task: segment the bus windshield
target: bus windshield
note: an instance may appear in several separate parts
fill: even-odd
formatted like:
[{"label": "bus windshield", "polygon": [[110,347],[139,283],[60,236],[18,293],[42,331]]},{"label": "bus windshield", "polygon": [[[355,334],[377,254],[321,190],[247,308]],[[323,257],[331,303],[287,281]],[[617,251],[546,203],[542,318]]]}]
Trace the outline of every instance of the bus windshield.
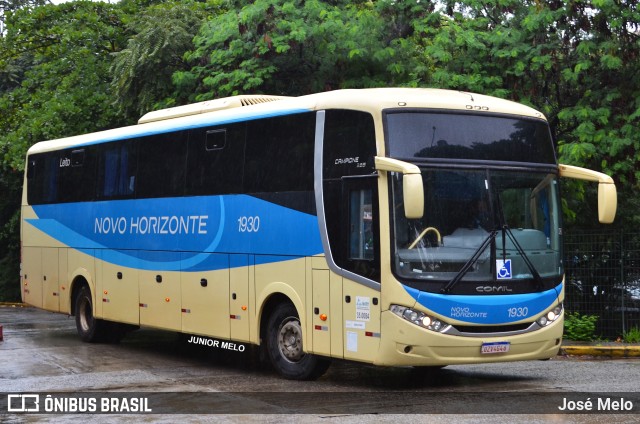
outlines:
[{"label": "bus windshield", "polygon": [[425,204],[423,217],[419,219],[408,219],[404,216],[402,204],[402,175],[393,174],[393,217],[395,241],[393,272],[403,281],[410,285],[412,280],[448,283],[462,281],[492,284],[499,283],[507,293],[513,291],[509,286],[526,280],[540,284],[542,280],[561,277],[558,193],[556,175],[544,172],[499,170],[489,169],[476,170],[431,168],[422,170]]}]

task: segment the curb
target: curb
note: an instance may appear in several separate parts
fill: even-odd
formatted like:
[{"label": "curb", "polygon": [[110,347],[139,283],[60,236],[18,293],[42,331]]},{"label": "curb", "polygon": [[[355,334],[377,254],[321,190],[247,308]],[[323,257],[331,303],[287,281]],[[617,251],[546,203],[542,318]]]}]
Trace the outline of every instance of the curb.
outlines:
[{"label": "curb", "polygon": [[24,303],[18,302],[0,302],[0,307],[18,307],[25,308],[30,307],[30,306]]},{"label": "curb", "polygon": [[640,357],[640,346],[566,346],[560,348],[559,354],[567,356],[594,356],[618,358],[633,358]]}]

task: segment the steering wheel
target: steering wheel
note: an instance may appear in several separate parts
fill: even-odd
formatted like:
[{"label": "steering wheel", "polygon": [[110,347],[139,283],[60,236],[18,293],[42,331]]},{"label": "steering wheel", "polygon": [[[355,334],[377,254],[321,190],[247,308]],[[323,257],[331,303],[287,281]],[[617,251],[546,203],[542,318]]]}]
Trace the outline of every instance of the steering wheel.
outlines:
[{"label": "steering wheel", "polygon": [[442,240],[440,232],[434,227],[427,227],[427,228],[423,230],[417,238],[409,245],[408,249],[413,249],[424,236],[430,231],[432,231],[436,233],[438,244],[440,245]]}]

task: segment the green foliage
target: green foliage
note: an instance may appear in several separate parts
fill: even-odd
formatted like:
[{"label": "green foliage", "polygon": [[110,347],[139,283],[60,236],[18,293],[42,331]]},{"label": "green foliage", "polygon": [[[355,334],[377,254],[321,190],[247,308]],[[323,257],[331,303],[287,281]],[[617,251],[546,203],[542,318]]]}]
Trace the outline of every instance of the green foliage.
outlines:
[{"label": "green foliage", "polygon": [[15,253],[18,251],[16,250],[3,257],[0,257],[0,302],[20,302],[20,289],[19,266],[19,255]]},{"label": "green foliage", "polygon": [[26,150],[37,141],[79,134],[117,126],[123,123],[110,105],[113,98],[110,88],[109,67],[112,53],[120,49],[125,43],[123,14],[120,6],[93,2],[80,1],[54,5],[50,4],[33,8],[19,8],[6,15],[5,31],[0,37],[0,270],[0,300],[16,300],[19,296],[19,214],[22,180]]},{"label": "green foliage", "polygon": [[178,102],[185,101],[186,97],[175,91],[172,82],[172,74],[188,69],[183,59],[184,53],[192,47],[192,40],[204,18],[206,10],[203,3],[188,1],[173,1],[161,3],[148,8],[134,18],[127,26],[127,30],[132,34],[128,40],[126,49],[114,53],[114,59],[110,69],[115,96],[112,103],[117,106],[119,111],[133,121],[143,114],[153,109],[171,106]]},{"label": "green foliage", "polygon": [[0,118],[0,147],[3,147],[4,159],[12,169],[22,169],[27,148],[38,141],[105,129],[122,123],[110,105],[113,96],[109,89],[109,73],[110,55],[124,44],[122,14],[116,6],[104,3],[74,2],[57,5],[47,5],[30,10],[23,8],[8,18],[6,36],[0,40],[0,69],[8,69],[9,65],[20,64],[25,68],[19,82],[0,94],[0,108],[3,112]]},{"label": "green foliage", "polygon": [[640,328],[636,326],[627,331],[623,334],[623,341],[627,343],[640,343]]},{"label": "green foliage", "polygon": [[591,341],[595,339],[595,326],[599,316],[593,315],[582,315],[577,312],[573,313],[565,313],[564,330],[564,337],[567,339],[577,341]]},{"label": "green foliage", "polygon": [[[426,54],[432,62],[433,71],[428,83],[435,86],[486,93],[533,105],[547,115],[557,140],[560,161],[599,170],[613,176],[618,184],[620,200],[618,222],[620,226],[637,225],[640,220],[636,212],[640,202],[635,194],[640,186],[640,169],[636,165],[640,157],[640,134],[637,130],[640,117],[640,80],[636,77],[640,62],[640,9],[625,2],[550,2],[503,0],[468,0],[447,3],[444,11],[436,11],[422,18],[420,29]],[[596,223],[590,210],[586,212],[596,200],[590,189],[581,189],[581,199],[568,199],[564,209],[571,217],[569,224],[592,227]]]},{"label": "green foliage", "polygon": [[21,195],[22,172],[12,170],[7,168],[5,163],[0,163],[0,301],[16,301],[20,299],[19,271],[19,211]]},{"label": "green foliage", "polygon": [[[0,181],[11,181],[19,187],[26,149],[37,141],[106,129],[131,123],[147,110],[237,94],[258,93],[297,95],[333,89],[379,86],[427,86],[485,93],[532,105],[546,114],[557,142],[559,161],[598,170],[613,176],[619,191],[617,226],[634,228],[640,224],[640,166],[640,77],[640,9],[637,2],[590,1],[486,0],[437,1],[393,0],[322,1],[318,0],[192,0],[188,1],[126,0],[112,3],[73,1],[57,5],[43,0],[1,1],[0,62]],[[565,182],[565,226],[591,227],[597,222],[596,197],[593,184]],[[12,219],[18,208],[11,195],[0,198],[0,244],[0,258],[6,257],[18,234]]]},{"label": "green foliage", "polygon": [[352,3],[336,4],[317,0],[305,1],[298,0],[290,1],[258,0],[213,17],[203,25],[194,40],[195,48],[184,56],[192,66],[190,70],[174,73],[174,82],[180,90],[193,93],[192,100],[203,100],[249,92],[296,95],[339,88],[397,85],[408,85],[427,71],[424,63],[419,63],[420,54],[410,36],[412,29],[408,15],[421,9],[415,3],[410,7],[401,2]]}]

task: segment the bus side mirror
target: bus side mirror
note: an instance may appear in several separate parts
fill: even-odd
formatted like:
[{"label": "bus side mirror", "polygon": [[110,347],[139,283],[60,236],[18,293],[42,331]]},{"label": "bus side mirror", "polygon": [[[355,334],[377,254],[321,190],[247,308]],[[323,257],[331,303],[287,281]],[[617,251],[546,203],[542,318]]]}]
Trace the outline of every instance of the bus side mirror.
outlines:
[{"label": "bus side mirror", "polygon": [[613,222],[615,217],[617,206],[617,192],[615,184],[609,184],[600,182],[598,186],[598,210],[599,222],[609,224]]},{"label": "bus side mirror", "polygon": [[385,157],[375,157],[375,167],[377,170],[391,172],[398,172],[403,174],[403,194],[404,212],[407,219],[419,219],[423,217],[424,213],[424,191],[422,177],[419,168],[415,165],[405,162]]},{"label": "bus side mirror", "polygon": [[419,219],[423,217],[424,213],[424,191],[422,177],[420,174],[403,174],[403,194],[404,212],[407,219]]},{"label": "bus side mirror", "polygon": [[575,179],[598,182],[598,212],[599,222],[606,224],[612,223],[615,217],[617,206],[617,192],[616,187],[612,178],[605,174],[587,169],[569,165],[559,164],[560,176]]}]

